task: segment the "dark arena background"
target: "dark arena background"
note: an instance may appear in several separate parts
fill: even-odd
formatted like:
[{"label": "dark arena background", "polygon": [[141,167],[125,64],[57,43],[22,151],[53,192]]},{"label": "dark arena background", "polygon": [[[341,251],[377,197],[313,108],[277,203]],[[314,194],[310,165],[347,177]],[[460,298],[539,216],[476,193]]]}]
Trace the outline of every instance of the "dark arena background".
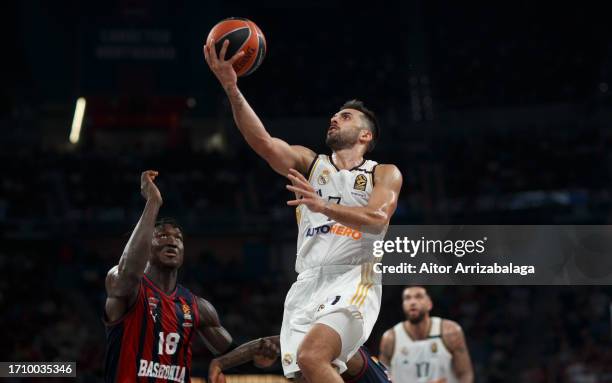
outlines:
[{"label": "dark arena background", "polygon": [[[237,343],[279,333],[285,295],[294,278],[296,232],[294,209],[286,206],[286,182],[250,149],[237,131],[224,93],[203,59],[202,44],[212,25],[228,16],[243,16],[255,21],[267,36],[268,54],[258,71],[238,81],[243,93],[273,135],[327,154],[324,139],[330,118],[347,99],[360,98],[377,113],[382,127],[381,139],[371,158],[399,166],[405,180],[392,224],[587,224],[612,224],[612,31],[608,14],[594,5],[520,1],[467,4],[463,2],[411,0],[398,3],[325,0],[308,2],[272,1],[254,2],[135,0],[81,2],[25,0],[5,3],[2,22],[3,62],[1,97],[0,180],[0,326],[3,336],[0,361],[77,361],[77,382],[103,382],[105,336],[103,319],[105,273],[116,264],[145,203],[139,193],[139,175],[145,169],[159,169],[158,185],[165,200],[160,215],[176,217],[185,233],[185,260],[179,282],[211,302]],[[453,319],[463,326],[478,382],[571,383],[612,382],[611,286],[428,286],[436,315]],[[402,319],[401,286],[384,286],[382,310],[367,346],[376,355],[382,333]],[[229,374],[229,382],[281,382],[282,370],[279,362],[273,368]],[[196,341],[192,374],[205,380],[211,354]],[[64,381],[60,379],[13,378],[9,382]]]}]

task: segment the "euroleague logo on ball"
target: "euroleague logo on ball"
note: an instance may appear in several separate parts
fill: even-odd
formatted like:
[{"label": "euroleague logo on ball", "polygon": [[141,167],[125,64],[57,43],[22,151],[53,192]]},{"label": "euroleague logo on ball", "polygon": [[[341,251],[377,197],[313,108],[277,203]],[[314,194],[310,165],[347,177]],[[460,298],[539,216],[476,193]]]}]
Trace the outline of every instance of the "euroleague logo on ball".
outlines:
[{"label": "euroleague logo on ball", "polygon": [[243,57],[236,62],[235,66],[239,72],[240,71],[245,67],[244,66],[248,64],[248,63],[252,57],[255,50],[252,47],[248,47]]},{"label": "euroleague logo on ball", "polygon": [[233,63],[234,70],[239,77],[247,76],[255,71],[261,64],[266,54],[266,40],[260,28],[253,22],[245,18],[232,17],[221,21],[214,26],[209,33],[206,41],[208,45],[214,39],[215,43],[214,48],[219,59],[223,59],[220,55],[223,44],[227,39],[229,43],[224,59],[228,60],[238,53],[243,51],[243,56]]}]

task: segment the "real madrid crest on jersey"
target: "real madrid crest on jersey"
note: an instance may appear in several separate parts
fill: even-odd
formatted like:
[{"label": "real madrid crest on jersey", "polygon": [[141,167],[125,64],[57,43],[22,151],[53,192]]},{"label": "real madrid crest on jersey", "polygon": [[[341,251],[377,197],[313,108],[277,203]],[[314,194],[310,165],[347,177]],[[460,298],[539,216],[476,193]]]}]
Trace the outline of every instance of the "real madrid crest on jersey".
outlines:
[{"label": "real madrid crest on jersey", "polygon": [[360,174],[356,176],[355,182],[353,188],[356,190],[360,191],[364,191],[366,190],[367,182],[367,178],[365,175],[361,174]]},{"label": "real madrid crest on jersey", "polygon": [[319,185],[324,185],[328,183],[330,178],[329,171],[330,170],[324,169],[320,175],[319,174],[318,181]]},{"label": "real madrid crest on jersey", "polygon": [[431,351],[432,353],[436,353],[438,349],[437,344],[436,342],[432,342],[431,345]]}]

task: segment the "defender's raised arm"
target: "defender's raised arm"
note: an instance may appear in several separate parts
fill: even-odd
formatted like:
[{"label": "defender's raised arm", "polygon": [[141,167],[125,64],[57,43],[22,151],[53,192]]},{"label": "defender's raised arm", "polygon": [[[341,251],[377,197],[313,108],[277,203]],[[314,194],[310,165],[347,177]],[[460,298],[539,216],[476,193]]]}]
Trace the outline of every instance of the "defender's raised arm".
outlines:
[{"label": "defender's raised arm", "polygon": [[146,202],[145,208],[124,249],[118,264],[108,272],[106,280],[107,299],[105,309],[108,320],[113,321],[121,317],[132,304],[136,298],[139,284],[150,256],[151,242],[159,209],[163,202],[161,194],[154,181],[158,175],[157,171],[149,170],[142,173],[140,187],[141,193]]}]

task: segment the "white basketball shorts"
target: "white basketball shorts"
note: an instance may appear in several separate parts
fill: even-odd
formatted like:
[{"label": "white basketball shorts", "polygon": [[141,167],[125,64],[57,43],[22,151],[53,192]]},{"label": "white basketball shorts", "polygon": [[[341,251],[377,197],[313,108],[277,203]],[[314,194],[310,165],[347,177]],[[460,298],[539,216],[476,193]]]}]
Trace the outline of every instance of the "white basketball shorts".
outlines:
[{"label": "white basketball shorts", "polygon": [[342,374],[346,369],[346,363],[368,339],[379,313],[382,295],[381,274],[373,273],[372,262],[360,265],[336,265],[315,267],[301,272],[286,296],[282,326],[280,336],[282,364],[286,378],[293,378],[296,372],[300,370],[297,364],[297,351],[303,339],[315,323],[322,323],[328,325],[338,333],[342,341],[342,350],[340,356],[332,362]]}]

